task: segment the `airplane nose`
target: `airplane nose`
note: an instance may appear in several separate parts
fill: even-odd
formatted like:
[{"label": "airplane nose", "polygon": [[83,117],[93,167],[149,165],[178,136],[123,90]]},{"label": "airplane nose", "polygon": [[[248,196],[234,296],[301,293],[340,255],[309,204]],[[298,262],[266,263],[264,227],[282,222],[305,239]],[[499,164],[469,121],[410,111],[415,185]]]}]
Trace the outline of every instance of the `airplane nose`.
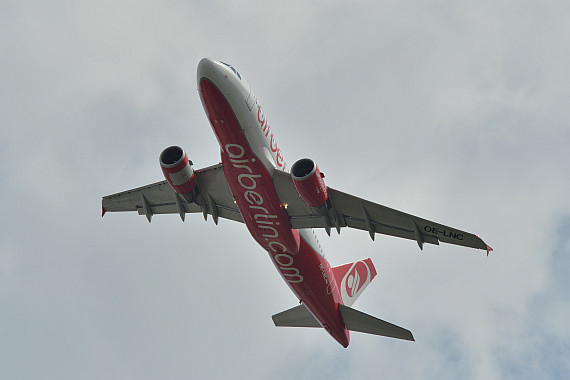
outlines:
[{"label": "airplane nose", "polygon": [[212,60],[214,59],[208,58],[207,57],[200,60],[198,67],[203,69],[207,68],[211,68],[215,66],[216,65],[216,61]]},{"label": "airplane nose", "polygon": [[199,62],[197,72],[197,80],[199,84],[199,82],[201,78],[212,78],[212,77],[216,72],[217,67],[219,64],[215,61],[209,58],[204,58]]}]

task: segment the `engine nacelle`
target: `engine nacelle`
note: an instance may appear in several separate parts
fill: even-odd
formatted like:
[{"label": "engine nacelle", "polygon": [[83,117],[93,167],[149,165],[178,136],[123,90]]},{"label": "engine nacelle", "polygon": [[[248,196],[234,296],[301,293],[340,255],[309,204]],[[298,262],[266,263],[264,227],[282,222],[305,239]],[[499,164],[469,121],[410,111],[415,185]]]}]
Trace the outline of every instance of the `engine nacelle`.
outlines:
[{"label": "engine nacelle", "polygon": [[194,201],[196,185],[196,180],[194,172],[192,168],[192,163],[182,148],[178,146],[172,146],[165,149],[161,154],[159,160],[162,171],[167,181],[172,187],[176,193],[182,196],[185,201],[190,202]]},{"label": "engine nacelle", "polygon": [[327,188],[324,181],[324,176],[320,171],[314,161],[307,158],[296,161],[291,168],[291,174],[293,181],[295,187],[300,196],[308,206],[316,208],[323,205],[328,200]]}]

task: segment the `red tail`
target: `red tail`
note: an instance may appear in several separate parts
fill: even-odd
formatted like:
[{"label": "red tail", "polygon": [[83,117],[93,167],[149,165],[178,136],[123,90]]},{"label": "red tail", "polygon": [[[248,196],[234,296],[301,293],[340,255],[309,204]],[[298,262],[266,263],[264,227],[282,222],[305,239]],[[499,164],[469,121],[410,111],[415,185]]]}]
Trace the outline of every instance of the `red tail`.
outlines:
[{"label": "red tail", "polygon": [[342,265],[332,268],[336,283],[340,291],[342,299],[344,305],[351,306],[377,274],[376,270],[370,258]]}]

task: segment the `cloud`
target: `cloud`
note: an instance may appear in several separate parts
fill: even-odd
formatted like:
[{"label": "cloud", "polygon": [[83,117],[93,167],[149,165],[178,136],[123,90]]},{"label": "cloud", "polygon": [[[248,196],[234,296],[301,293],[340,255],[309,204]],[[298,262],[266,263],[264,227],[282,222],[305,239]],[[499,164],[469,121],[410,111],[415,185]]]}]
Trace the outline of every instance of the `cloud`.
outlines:
[{"label": "cloud", "polygon": [[[471,4],[373,2],[344,3],[294,2],[285,7],[264,3],[118,2],[7,4],[0,22],[4,47],[0,56],[3,137],[0,143],[0,193],[2,200],[0,255],[0,367],[11,378],[154,378],[158,377],[311,378],[332,375],[343,377],[511,378],[564,377],[568,373],[566,277],[568,270],[568,124],[568,52],[561,48],[569,38],[568,5],[552,3],[540,6],[486,2]],[[380,274],[354,306],[414,331],[417,342],[410,343],[353,333],[350,348],[342,348],[318,329],[276,329],[269,316],[297,304],[265,254],[238,223],[221,221],[219,226],[190,215],[183,224],[176,217],[156,216],[151,224],[136,215],[100,215],[100,196],[160,180],[157,158],[164,146],[182,144],[198,168],[219,162],[219,150],[196,93],[195,67],[203,56],[228,60],[247,78],[262,103],[289,164],[302,157],[313,157],[326,175],[327,185],[398,209],[478,233],[496,250],[490,256],[451,246],[427,246],[421,254],[414,243],[379,235],[373,243],[364,232],[352,231],[319,239],[332,265],[372,256]]]}]

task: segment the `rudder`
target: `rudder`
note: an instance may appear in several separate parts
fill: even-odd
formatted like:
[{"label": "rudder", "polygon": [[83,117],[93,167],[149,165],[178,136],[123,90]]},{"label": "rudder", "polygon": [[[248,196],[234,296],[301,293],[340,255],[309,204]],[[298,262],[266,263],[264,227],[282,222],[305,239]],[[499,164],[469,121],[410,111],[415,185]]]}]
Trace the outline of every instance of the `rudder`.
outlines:
[{"label": "rudder", "polygon": [[342,299],[344,305],[351,306],[362,293],[367,286],[377,274],[376,270],[370,258],[338,266],[332,268],[336,283],[340,291]]}]

